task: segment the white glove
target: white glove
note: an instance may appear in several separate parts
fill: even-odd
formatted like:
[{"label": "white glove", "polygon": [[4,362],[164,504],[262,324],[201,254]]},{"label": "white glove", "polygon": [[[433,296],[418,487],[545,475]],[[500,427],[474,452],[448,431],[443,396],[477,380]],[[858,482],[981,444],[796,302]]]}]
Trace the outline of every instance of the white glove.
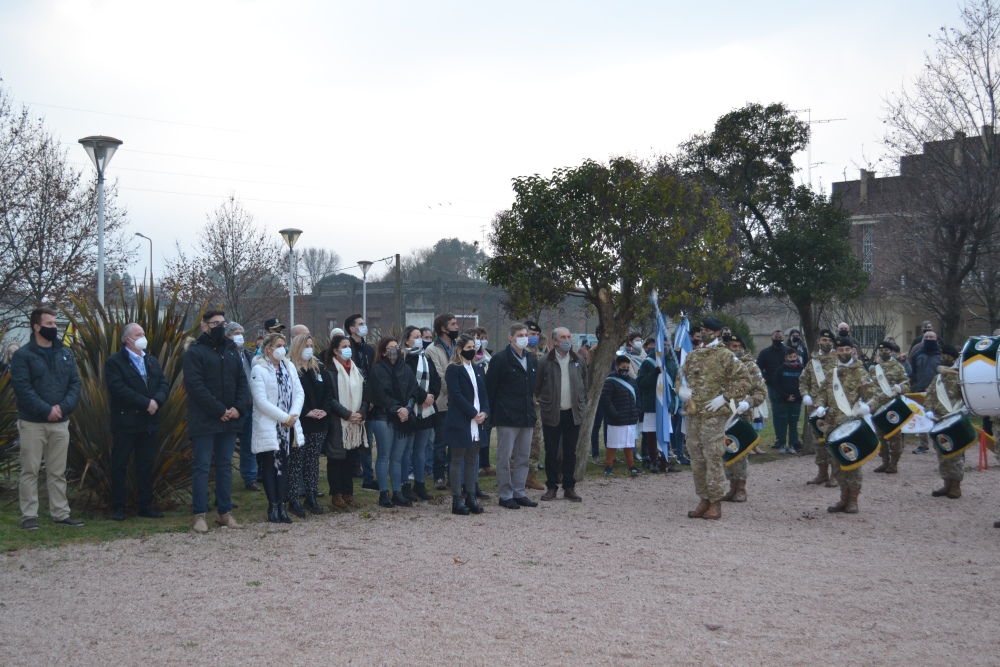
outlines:
[{"label": "white glove", "polygon": [[823,418],[827,412],[826,407],[820,406],[814,410],[812,414],[810,414],[810,418],[814,417]]},{"label": "white glove", "polygon": [[937,420],[935,413],[932,411],[928,411],[930,412],[926,412],[924,416],[929,419],[933,421]]},{"label": "white glove", "polygon": [[736,409],[736,414],[741,414],[749,410],[750,406],[747,401],[741,401],[738,405]]},{"label": "white glove", "polygon": [[802,400],[803,404],[807,407],[811,407],[813,404],[813,400],[811,396],[807,394],[803,396]]},{"label": "white glove", "polygon": [[682,386],[677,392],[678,397],[684,402],[689,401],[692,395],[692,390],[686,386]]},{"label": "white glove", "polygon": [[863,417],[869,415],[871,411],[869,405],[863,401],[859,401],[859,403],[855,411],[855,416]]},{"label": "white glove", "polygon": [[894,384],[890,388],[894,395],[899,395],[902,391],[902,387],[898,384]]},{"label": "white glove", "polygon": [[704,406],[705,410],[712,412],[718,411],[725,404],[725,400],[724,395],[720,394]]}]

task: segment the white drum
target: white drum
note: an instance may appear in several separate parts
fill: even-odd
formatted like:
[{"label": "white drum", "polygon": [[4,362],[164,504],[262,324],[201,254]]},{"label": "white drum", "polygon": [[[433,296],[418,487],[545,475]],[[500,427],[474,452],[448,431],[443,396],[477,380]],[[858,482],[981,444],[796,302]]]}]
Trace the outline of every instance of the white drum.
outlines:
[{"label": "white drum", "polygon": [[[1000,349],[1000,336],[981,336],[969,338],[964,346],[961,354],[960,373],[960,383],[964,403],[974,415],[994,417],[1000,416],[1000,368],[997,364],[997,356]],[[933,387],[928,387],[928,391],[934,391]]]}]

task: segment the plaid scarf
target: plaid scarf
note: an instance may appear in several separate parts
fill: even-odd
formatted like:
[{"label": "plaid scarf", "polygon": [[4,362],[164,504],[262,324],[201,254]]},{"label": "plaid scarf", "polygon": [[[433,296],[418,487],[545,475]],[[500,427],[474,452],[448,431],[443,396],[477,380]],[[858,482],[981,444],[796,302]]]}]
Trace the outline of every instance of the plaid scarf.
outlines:
[{"label": "plaid scarf", "polygon": [[[421,353],[417,354],[416,374],[417,385],[426,393],[429,393],[430,372],[428,359]],[[417,418],[427,418],[436,413],[436,408],[433,402],[429,407],[425,408],[421,404],[415,405],[415,413]]]}]

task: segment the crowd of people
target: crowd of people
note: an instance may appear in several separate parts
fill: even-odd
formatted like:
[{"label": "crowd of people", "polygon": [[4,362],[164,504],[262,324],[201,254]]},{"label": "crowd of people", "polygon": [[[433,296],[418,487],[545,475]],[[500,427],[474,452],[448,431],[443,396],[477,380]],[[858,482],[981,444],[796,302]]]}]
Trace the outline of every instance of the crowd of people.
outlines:
[{"label": "crowd of people", "polygon": [[[324,512],[319,474],[324,457],[330,504],[336,512],[357,508],[355,478],[363,489],[377,491],[380,506],[405,508],[433,498],[428,480],[438,492],[450,490],[453,515],[482,514],[480,476],[496,475],[499,507],[514,510],[539,506],[526,492],[544,491],[538,500],[584,501],[577,491],[577,445],[592,382],[603,382],[591,438],[593,463],[612,476],[621,454],[628,474],[679,472],[689,463],[699,502],[691,518],[720,519],[722,502],[746,502],[749,465],[744,455],[726,465],[727,429],[736,417],[752,417],[757,428],[769,415],[774,420],[776,449],[784,453],[802,452],[800,418],[804,411],[828,433],[846,422],[869,414],[897,395],[939,385],[944,389],[926,394],[929,417],[953,413],[962,405],[957,380],[958,350],[939,341],[929,321],[905,354],[892,339],[882,342],[868,369],[846,323],[821,331],[812,355],[797,329],[774,331],[771,344],[753,360],[744,340],[711,316],[691,335],[694,348],[680,366],[676,355],[655,356],[656,339],[630,332],[607,370],[592,368],[590,345],[576,348],[569,328],[553,328],[550,345],[535,321],[515,322],[495,353],[484,328],[460,330],[454,314],[437,315],[431,327],[407,326],[399,337],[384,336],[372,345],[363,316],[350,315],[321,352],[307,327],[267,320],[254,346],[247,345],[244,327],[216,309],[203,314],[200,335],[189,341],[182,361],[193,469],[191,495],[194,533],[208,533],[209,478],[214,468],[216,526],[241,528],[233,515],[232,462],[239,446],[239,474],[246,489],[266,494],[268,522],[284,523]],[[68,419],[79,401],[81,381],[71,349],[60,344],[54,311],[40,307],[30,314],[31,338],[24,347],[4,350],[17,402],[21,450],[20,502],[22,528],[38,529],[38,472],[44,459],[52,520],[69,527],[83,524],[70,514],[64,473],[69,440]],[[112,436],[112,520],[126,520],[128,466],[134,458],[139,517],[163,517],[153,505],[152,478],[159,414],[170,388],[139,323],[128,323],[121,332],[121,349],[107,359],[104,371]],[[843,471],[826,446],[816,446],[817,476],[807,483],[840,488],[841,498],[829,511],[855,513],[861,486],[861,467]],[[946,484],[933,495],[960,498],[962,465],[942,459],[940,472]],[[657,388],[666,382],[670,428],[669,445],[662,446],[657,433]],[[902,449],[901,434],[885,440],[878,472],[896,473]],[[492,431],[496,430],[495,466],[491,459]]]}]

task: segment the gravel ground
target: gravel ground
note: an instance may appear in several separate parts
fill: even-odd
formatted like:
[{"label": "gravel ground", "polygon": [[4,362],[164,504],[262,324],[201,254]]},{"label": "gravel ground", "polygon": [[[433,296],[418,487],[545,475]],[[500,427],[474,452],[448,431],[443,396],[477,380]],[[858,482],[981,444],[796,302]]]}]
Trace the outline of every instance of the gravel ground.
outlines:
[{"label": "gravel ground", "polygon": [[531,509],[505,510],[488,500],[482,517],[453,517],[444,504],[359,514],[324,515],[281,529],[261,522],[241,531],[214,530],[210,535],[164,534],[149,539],[13,553],[0,559],[0,663],[11,665],[329,664],[334,665],[641,665],[667,663],[687,665],[996,665],[1000,659],[997,546],[995,471],[967,473],[962,500],[933,499],[928,492],[937,486],[934,456],[906,454],[897,476],[866,474],[860,515],[829,515],[826,510],[839,491],[804,486],[816,469],[808,458],[751,465],[748,504],[725,504],[721,522],[686,519],[695,501],[690,473],[595,480],[580,485],[582,505],[560,500]]}]

